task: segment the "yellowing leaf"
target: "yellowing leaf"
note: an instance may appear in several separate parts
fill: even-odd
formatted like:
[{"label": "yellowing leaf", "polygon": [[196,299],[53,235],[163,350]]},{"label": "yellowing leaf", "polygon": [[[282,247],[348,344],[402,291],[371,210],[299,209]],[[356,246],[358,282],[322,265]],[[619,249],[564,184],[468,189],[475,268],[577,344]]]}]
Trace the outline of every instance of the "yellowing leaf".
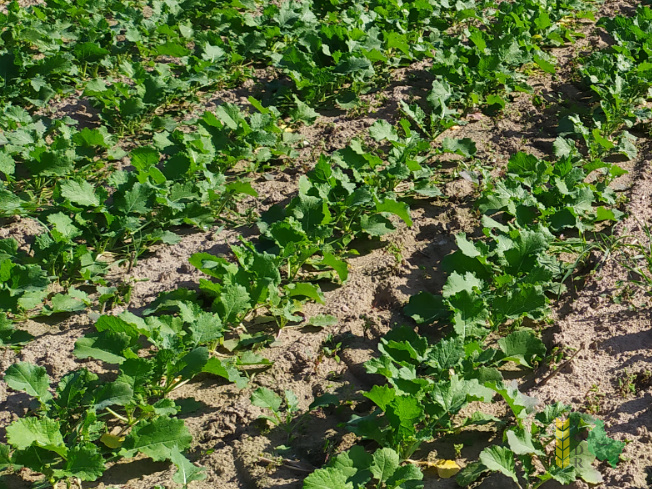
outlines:
[{"label": "yellowing leaf", "polygon": [[107,433],[106,433],[101,436],[100,441],[108,447],[113,449],[120,448],[125,437],[120,437]]},{"label": "yellowing leaf", "polygon": [[444,478],[450,478],[456,475],[460,470],[459,465],[453,460],[437,460],[434,464],[434,466],[437,470],[439,477]]}]

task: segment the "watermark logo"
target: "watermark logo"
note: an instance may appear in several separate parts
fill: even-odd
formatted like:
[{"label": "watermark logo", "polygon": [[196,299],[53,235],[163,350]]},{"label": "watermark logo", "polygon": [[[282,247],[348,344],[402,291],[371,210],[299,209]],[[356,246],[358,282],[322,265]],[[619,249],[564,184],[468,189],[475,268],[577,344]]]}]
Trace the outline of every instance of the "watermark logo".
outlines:
[{"label": "watermark logo", "polygon": [[570,434],[570,419],[563,420],[557,417],[556,422],[556,430],[555,434],[556,438],[556,465],[561,468],[565,468],[571,463]]},{"label": "watermark logo", "polygon": [[[556,420],[556,430],[555,434],[556,440],[555,445],[556,465],[561,468],[565,468],[571,465],[578,470],[585,470],[584,463],[588,462],[590,458],[594,459],[595,455],[588,442],[584,440],[576,433],[574,439],[571,438],[571,432],[570,419],[564,420],[558,417]],[[599,440],[594,444],[599,447],[604,447],[606,441]],[[590,452],[592,457],[588,457]]]}]

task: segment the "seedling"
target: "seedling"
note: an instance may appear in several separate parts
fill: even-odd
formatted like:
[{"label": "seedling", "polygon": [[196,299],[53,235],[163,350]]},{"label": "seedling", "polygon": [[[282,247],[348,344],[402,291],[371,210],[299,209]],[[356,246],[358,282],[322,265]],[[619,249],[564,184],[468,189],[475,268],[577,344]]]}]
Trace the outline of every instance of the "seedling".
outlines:
[{"label": "seedling", "polygon": [[340,363],[340,358],[338,354],[342,348],[342,341],[337,342],[332,334],[330,334],[323,340],[321,352],[322,351],[324,356],[333,358],[336,362]]},{"label": "seedling", "polygon": [[296,395],[290,390],[285,390],[283,398],[268,388],[260,387],[253,392],[250,398],[252,405],[264,408],[270,411],[272,416],[263,415],[258,418],[268,421],[273,425],[284,428],[289,438],[294,428],[291,424],[299,410],[298,399]]},{"label": "seedling", "polygon": [[602,402],[606,394],[601,393],[598,385],[593,384],[587,393],[586,398],[586,409],[588,413],[594,414],[598,414],[602,409]]}]

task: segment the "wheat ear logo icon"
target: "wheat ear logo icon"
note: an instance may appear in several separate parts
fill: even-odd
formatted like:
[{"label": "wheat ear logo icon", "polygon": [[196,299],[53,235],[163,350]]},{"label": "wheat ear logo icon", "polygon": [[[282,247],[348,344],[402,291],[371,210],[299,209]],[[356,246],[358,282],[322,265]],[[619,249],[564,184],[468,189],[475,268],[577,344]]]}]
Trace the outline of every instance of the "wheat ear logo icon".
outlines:
[{"label": "wheat ear logo icon", "polygon": [[570,463],[570,426],[569,419],[563,420],[557,417],[556,422],[556,465],[561,468],[566,468]]}]

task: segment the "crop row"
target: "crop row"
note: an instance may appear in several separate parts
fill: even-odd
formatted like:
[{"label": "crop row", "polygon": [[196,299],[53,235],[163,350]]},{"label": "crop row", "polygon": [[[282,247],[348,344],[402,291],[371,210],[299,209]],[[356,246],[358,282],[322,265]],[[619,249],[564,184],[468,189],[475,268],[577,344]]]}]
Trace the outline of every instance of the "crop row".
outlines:
[{"label": "crop row", "polygon": [[[297,85],[289,121],[274,106],[264,106],[250,97],[255,112],[248,114],[228,103],[198,118],[179,124],[165,115],[151,122],[149,143],[125,152],[134,143],[110,133],[117,129],[110,116],[100,115],[106,125],[76,129],[69,119],[49,119],[17,107],[8,107],[0,124],[4,132],[0,140],[0,171],[6,180],[0,182],[0,207],[3,217],[19,215],[36,217],[46,231],[36,237],[29,256],[19,251],[13,241],[7,241],[2,257],[7,267],[14,264],[1,283],[0,309],[22,316],[48,298],[48,283],[54,279],[66,288],[74,283],[95,286],[102,306],[120,301],[128,287],[106,283],[107,257],[116,254],[119,262],[131,265],[151,244],[176,242],[175,227],[189,225],[205,228],[216,222],[235,223],[230,216],[238,198],[257,195],[246,177],[266,166],[293,159],[298,138],[286,126],[314,122],[318,114],[300,99],[314,102]],[[11,87],[22,104],[41,64],[61,57],[72,72],[46,71],[38,76],[58,89],[46,91],[52,95],[82,88],[89,99],[120,86],[107,78],[84,78],[87,73],[110,77],[110,67],[140,63],[120,75],[131,88],[141,83],[148,88],[113,101],[119,106],[149,99],[147,89],[157,94],[177,83],[148,81],[158,69],[172,73],[176,63],[156,64],[173,49],[187,49],[192,37],[195,50],[209,49],[195,38],[201,34],[229,45],[219,49],[240,53],[226,57],[258,60],[284,66],[282,59],[260,46],[258,50],[240,52],[242,45],[224,33],[230,28],[245,38],[265,39],[279,54],[278,36],[284,36],[284,50],[293,51],[314,41],[315,31],[321,32],[320,50],[335,53],[340,42],[351,47],[342,64],[369,54],[363,40],[382,33],[387,44],[378,52],[395,53],[391,67],[429,55],[435,79],[429,101],[429,116],[417,105],[403,104],[403,111],[425,135],[432,136],[461,121],[464,111],[477,106],[500,109],[506,104],[505,93],[515,90],[530,90],[519,68],[535,63],[547,71],[553,71],[552,57],[540,48],[558,45],[577,34],[561,24],[577,5],[542,2],[459,4],[449,8],[418,4],[398,15],[396,4],[354,4],[347,6],[345,18],[354,23],[354,12],[370,10],[375,13],[357,21],[365,25],[335,30],[333,12],[343,13],[342,6],[292,2],[265,8],[261,16],[253,16],[244,5],[210,5],[197,14],[168,2],[154,5],[148,17],[134,14],[135,5],[122,2],[89,2],[93,21],[81,18],[83,12],[62,2],[49,2],[30,11],[11,6],[4,24],[16,27],[5,31],[5,58],[20,57],[24,73],[31,84],[21,85],[5,74],[6,90]],[[74,289],[52,298],[41,314],[80,311],[95,301],[84,292]],[[66,35],[52,37],[48,19],[66,18]],[[322,59],[320,69],[338,74],[340,65]],[[412,51],[394,48],[399,38],[415,35],[419,38],[402,40]],[[179,58],[179,67],[202,57],[188,54]],[[356,42],[339,40],[331,30],[342,36],[354,36]],[[305,81],[311,87],[319,87],[318,78]],[[431,188],[423,173],[419,186]],[[326,25],[317,21],[318,14],[331,20]],[[382,60],[371,57],[370,66],[382,65]],[[323,89],[335,93],[331,82]],[[311,64],[301,63],[312,74]],[[365,71],[357,67],[355,77]]]},{"label": "crop row", "polygon": [[[617,220],[622,214],[614,209],[615,195],[607,184],[624,170],[602,160],[618,153],[631,156],[633,151],[622,149],[635,138],[626,130],[649,120],[649,112],[641,107],[652,86],[646,76],[652,9],[640,7],[633,18],[601,19],[599,23],[615,40],[615,46],[589,55],[577,72],[596,97],[595,109],[563,119],[560,133],[583,139],[585,152],[581,154],[570,139],[560,137],[555,143],[556,162],[552,163],[519,152],[510,159],[505,177],[486,185],[477,202],[484,237],[471,241],[463,234],[457,236],[458,250],[446,257],[441,267],[449,274],[440,296],[422,292],[412,298],[405,311],[419,323],[430,324],[436,322],[448,333],[434,343],[405,327],[393,330],[380,341],[380,356],[366,363],[367,372],[383,375],[389,383],[364,393],[377,407],[369,416],[352,418],[348,427],[361,438],[375,441],[380,448],[370,455],[360,445],[348,450],[305,479],[304,488],[364,488],[371,480],[384,487],[422,487],[422,474],[410,457],[424,443],[469,426],[495,423],[501,443],[484,448],[477,462],[468,465],[457,477],[458,484],[466,487],[488,472],[500,472],[521,487],[536,488],[552,478],[565,485],[579,478],[593,484],[603,481],[599,472],[590,465],[595,459],[606,460],[615,467],[625,443],[608,438],[602,421],[558,403],[541,408],[538,400],[519,392],[515,381],[505,382],[499,367],[509,361],[529,369],[547,351],[532,329],[521,326],[526,318],[537,321],[543,320],[550,297],[560,294],[575,264],[559,261],[560,252],[574,245],[586,246],[587,233],[600,221]],[[582,459],[564,467],[547,448],[553,444],[556,419],[567,415],[571,423],[570,450]],[[511,413],[509,421],[484,414],[481,408],[462,419],[454,417],[473,401],[490,402],[497,393],[506,403]],[[587,184],[589,174],[598,169],[600,175]],[[561,240],[561,231],[579,238]],[[571,120],[575,125],[572,131],[563,130]]]}]

